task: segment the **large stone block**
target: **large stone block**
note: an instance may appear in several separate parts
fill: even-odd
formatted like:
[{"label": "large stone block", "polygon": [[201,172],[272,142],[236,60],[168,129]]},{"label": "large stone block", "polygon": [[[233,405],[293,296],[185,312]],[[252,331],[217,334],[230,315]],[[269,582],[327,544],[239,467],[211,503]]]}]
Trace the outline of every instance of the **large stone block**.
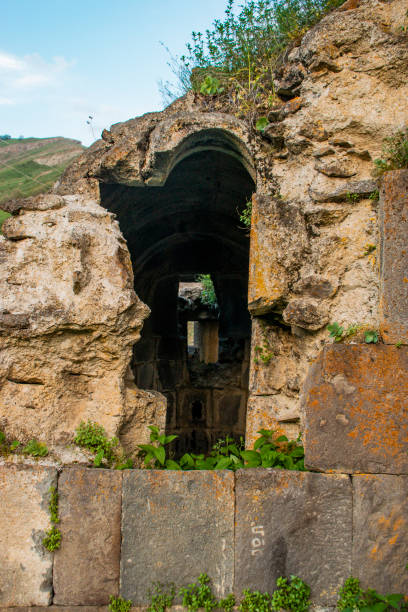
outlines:
[{"label": "large stone block", "polygon": [[382,336],[387,343],[408,343],[408,252],[407,244],[408,224],[408,170],[400,170],[385,173],[382,182],[380,206],[381,258],[380,308]]},{"label": "large stone block", "polygon": [[408,476],[378,475],[361,475],[353,477],[353,541],[352,574],[360,579],[364,588],[374,588],[381,593],[388,593],[393,592],[408,593],[408,572],[406,568],[408,557]]},{"label": "large stone block", "polygon": [[122,472],[98,469],[70,468],[63,471],[59,480],[59,502],[60,528],[62,535],[61,549],[55,553],[54,568],[54,603],[60,605],[102,605],[109,603],[109,595],[118,595],[119,585],[119,568],[121,533],[121,494]]},{"label": "large stone block", "polygon": [[305,384],[304,405],[304,429],[305,463],[310,468],[325,471],[329,470],[351,473],[359,472],[380,473],[408,473],[408,455],[407,451],[408,429],[408,408],[406,400],[408,393],[408,348],[382,345],[345,345],[337,344],[325,348],[320,354],[310,371]]},{"label": "large stone block", "polygon": [[155,580],[164,583],[173,582],[178,585],[185,585],[197,579],[200,573],[205,572],[211,577],[215,591],[219,597],[233,590],[234,491],[234,474],[226,471],[208,472],[147,471],[135,470],[124,473],[123,490],[122,547],[121,570],[121,596],[132,599],[135,605],[146,604],[149,600],[147,593]]},{"label": "large stone block", "polygon": [[42,541],[46,532],[50,527],[50,518],[48,510],[49,490],[51,486],[56,486],[57,474],[55,469],[43,467],[26,467],[14,466],[0,466],[0,606],[8,607],[23,606],[47,606],[51,603],[52,593],[52,555],[43,548]]},{"label": "large stone block", "polygon": [[335,605],[337,590],[350,574],[351,567],[352,503],[351,485],[348,477],[343,475],[330,475],[269,469],[265,470],[247,469],[236,472],[235,594],[239,594],[246,587],[272,593],[276,588],[276,579],[280,576],[297,575],[311,586],[313,603],[324,606]]},{"label": "large stone block", "polygon": [[252,198],[252,211],[250,253],[248,296],[248,307],[252,315],[259,316],[272,311],[281,310],[288,291],[288,283],[293,281],[300,266],[308,241],[304,217],[297,205],[274,199],[258,193]]}]

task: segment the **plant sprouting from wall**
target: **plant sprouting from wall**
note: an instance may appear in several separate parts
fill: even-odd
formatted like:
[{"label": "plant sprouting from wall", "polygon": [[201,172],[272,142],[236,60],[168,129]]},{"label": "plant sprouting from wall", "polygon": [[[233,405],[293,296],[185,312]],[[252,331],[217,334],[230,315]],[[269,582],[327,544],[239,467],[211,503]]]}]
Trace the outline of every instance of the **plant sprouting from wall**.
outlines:
[{"label": "plant sprouting from wall", "polygon": [[118,439],[115,437],[108,439],[106,432],[102,426],[95,422],[90,421],[86,422],[81,422],[76,430],[76,434],[74,438],[74,443],[81,447],[85,448],[95,454],[93,463],[94,467],[101,467],[104,465],[108,467],[114,466],[117,469],[129,469],[133,467],[133,461],[118,450]]},{"label": "plant sprouting from wall", "polygon": [[42,542],[44,547],[51,552],[53,552],[60,548],[61,542],[61,532],[56,526],[59,522],[58,492],[54,486],[51,486],[49,490],[50,498],[48,506],[50,515],[50,519],[52,524],[51,529],[47,531],[45,536]]},{"label": "plant sprouting from wall", "polygon": [[212,307],[215,307],[217,304],[217,299],[213,282],[210,274],[200,274],[196,277],[196,281],[202,284],[201,299],[202,303]]},{"label": "plant sprouting from wall", "polygon": [[382,158],[374,160],[375,168],[374,172],[377,176],[381,176],[385,171],[408,168],[408,126],[406,126],[385,140],[383,145]]},{"label": "plant sprouting from wall", "polygon": [[151,444],[139,446],[146,468],[184,470],[205,470],[228,469],[234,471],[238,469],[261,467],[273,467],[277,469],[284,469],[304,471],[304,448],[298,441],[289,441],[285,435],[278,435],[276,431],[263,430],[259,431],[260,436],[255,442],[252,450],[244,450],[243,440],[240,444],[228,436],[223,440],[219,440],[213,447],[208,455],[189,453],[184,454],[178,462],[167,457],[167,445],[177,437],[176,435],[168,436],[159,433],[158,427],[150,426],[151,432],[150,436]]},{"label": "plant sprouting from wall", "polygon": [[[279,57],[288,44],[298,39],[330,10],[341,5],[344,0],[283,0],[279,3],[272,0],[253,0],[237,6],[233,0],[227,0],[224,18],[214,20],[212,27],[204,33],[193,31],[185,53],[172,69],[179,82],[179,89],[185,92],[191,87],[186,82],[186,74],[190,73],[190,80],[193,90],[205,95],[223,95],[228,103],[247,116],[252,115],[256,107],[268,108],[277,101],[274,91],[274,70]],[[210,85],[209,77],[213,83],[217,80],[217,86]]]}]

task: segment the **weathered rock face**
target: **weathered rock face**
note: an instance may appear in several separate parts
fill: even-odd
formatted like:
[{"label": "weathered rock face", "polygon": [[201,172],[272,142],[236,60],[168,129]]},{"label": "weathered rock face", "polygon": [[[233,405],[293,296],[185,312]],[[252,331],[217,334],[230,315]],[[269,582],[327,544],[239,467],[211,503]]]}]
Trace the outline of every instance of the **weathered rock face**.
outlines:
[{"label": "weathered rock face", "polygon": [[132,382],[125,379],[133,343],[137,340],[148,309],[137,297],[133,288],[133,275],[126,245],[112,216],[93,201],[80,196],[62,196],[48,195],[20,203],[20,214],[6,221],[0,240],[0,272],[1,298],[0,325],[0,382],[1,390],[0,427],[12,437],[23,440],[34,436],[53,444],[69,441],[80,420],[98,420],[110,434],[118,433],[135,411],[140,413],[142,422],[145,408],[137,407],[137,393]]},{"label": "weathered rock face", "polygon": [[[300,394],[308,367],[328,340],[325,325],[332,320],[346,326],[357,323],[379,328],[379,286],[376,254],[377,232],[376,182],[372,179],[373,159],[380,155],[382,139],[408,121],[408,51],[406,33],[406,0],[364,0],[327,16],[288,52],[278,75],[277,91],[284,103],[271,111],[264,133],[257,132],[225,108],[225,112],[209,112],[199,96],[187,94],[164,111],[117,124],[69,167],[52,195],[8,205],[14,216],[6,222],[0,244],[1,341],[0,424],[11,436],[40,437],[54,443],[69,439],[79,420],[89,418],[103,424],[110,433],[118,433],[130,449],[146,435],[146,424],[164,424],[164,403],[158,394],[138,392],[128,369],[132,345],[137,341],[147,309],[134,294],[132,263],[140,297],[153,308],[150,338],[163,337],[163,327],[172,325],[171,340],[177,337],[177,319],[162,306],[174,288],[180,270],[187,275],[221,269],[219,289],[225,293],[219,308],[226,337],[245,339],[241,295],[246,282],[248,244],[235,214],[254,189],[249,270],[249,308],[253,316],[250,409],[247,421],[247,439],[251,440],[258,427],[278,427],[296,434]],[[114,210],[120,218],[121,229],[107,210]],[[158,334],[156,312],[162,313]],[[159,366],[176,359],[166,356]],[[240,313],[233,310],[241,300]],[[129,251],[120,231],[126,235]]]}]

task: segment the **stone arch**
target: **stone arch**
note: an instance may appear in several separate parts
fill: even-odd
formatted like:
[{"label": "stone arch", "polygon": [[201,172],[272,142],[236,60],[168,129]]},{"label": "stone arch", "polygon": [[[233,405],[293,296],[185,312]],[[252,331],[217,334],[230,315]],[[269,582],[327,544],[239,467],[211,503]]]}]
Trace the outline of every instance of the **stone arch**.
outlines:
[{"label": "stone arch", "polygon": [[[138,387],[163,392],[168,399],[167,431],[180,435],[175,450],[207,450],[216,439],[227,434],[238,437],[245,434],[246,403],[248,394],[248,361],[250,338],[250,318],[247,306],[249,255],[249,237],[246,228],[240,226],[239,213],[255,191],[253,163],[245,146],[234,134],[223,129],[210,127],[190,133],[172,148],[161,152],[156,148],[148,177],[143,187],[105,179],[100,182],[100,201],[102,206],[116,215],[130,253],[135,279],[135,292],[151,310],[151,315],[145,323],[141,341],[134,348],[133,369]],[[198,274],[210,274],[214,282],[218,305],[217,310],[206,309],[197,298],[194,304],[180,294],[180,283],[194,283]],[[194,358],[188,357],[187,320],[198,322],[202,346]],[[191,407],[200,404],[205,418],[197,420],[191,417]],[[162,146],[172,125],[156,139]],[[212,351],[212,363],[205,363],[207,352]],[[219,344],[219,350],[210,347],[211,342]]]}]

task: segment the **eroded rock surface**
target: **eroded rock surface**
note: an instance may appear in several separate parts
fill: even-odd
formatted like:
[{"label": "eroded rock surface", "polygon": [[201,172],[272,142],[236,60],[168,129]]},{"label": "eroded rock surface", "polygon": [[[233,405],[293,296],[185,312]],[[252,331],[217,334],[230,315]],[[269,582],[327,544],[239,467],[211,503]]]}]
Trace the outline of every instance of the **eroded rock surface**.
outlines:
[{"label": "eroded rock surface", "polygon": [[[127,248],[112,214],[104,210],[94,201],[81,196],[63,196],[47,195],[21,202],[18,206],[19,214],[8,219],[0,237],[0,275],[1,297],[0,324],[0,384],[1,392],[0,427],[9,436],[23,441],[34,436],[51,444],[69,442],[80,420],[95,420],[101,423],[110,435],[119,433],[129,417],[138,412],[137,395],[133,382],[124,380],[133,345],[137,340],[148,309],[137,297],[133,288],[133,273]],[[140,417],[145,416],[142,407]]]}]

